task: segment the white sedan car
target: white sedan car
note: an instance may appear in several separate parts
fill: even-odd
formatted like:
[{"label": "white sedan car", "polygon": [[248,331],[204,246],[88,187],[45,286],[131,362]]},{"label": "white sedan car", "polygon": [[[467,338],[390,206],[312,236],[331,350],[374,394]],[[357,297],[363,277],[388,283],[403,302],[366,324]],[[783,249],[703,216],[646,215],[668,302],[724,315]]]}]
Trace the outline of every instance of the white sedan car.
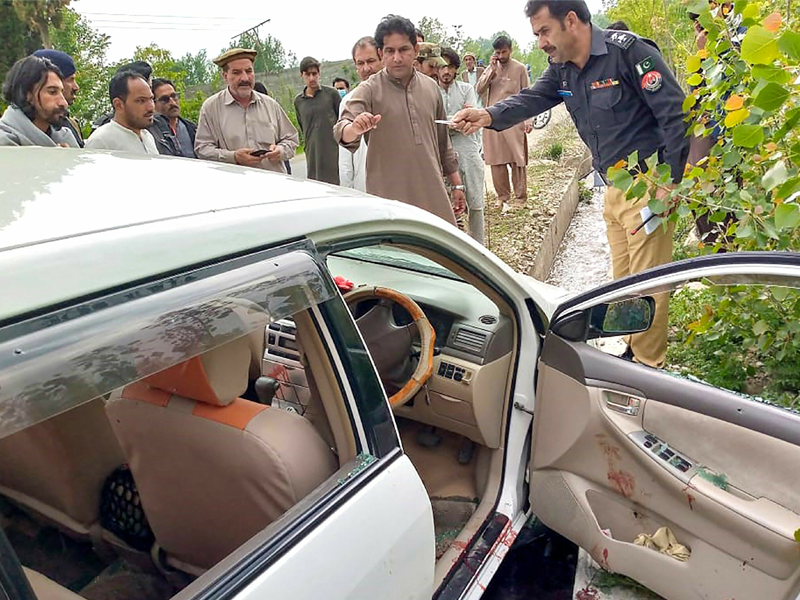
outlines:
[{"label": "white sedan car", "polygon": [[[587,550],[604,568],[631,576],[668,599],[790,600],[800,586],[800,551],[793,533],[800,528],[800,417],[788,411],[603,353],[590,340],[642,331],[651,324],[652,295],[692,281],[799,286],[800,259],[791,253],[724,255],[668,265],[574,297],[518,273],[456,229],[418,209],[347,190],[226,164],[62,149],[0,149],[0,587],[8,599],[162,599],[478,599],[531,514]],[[632,542],[667,526],[689,557]]]}]

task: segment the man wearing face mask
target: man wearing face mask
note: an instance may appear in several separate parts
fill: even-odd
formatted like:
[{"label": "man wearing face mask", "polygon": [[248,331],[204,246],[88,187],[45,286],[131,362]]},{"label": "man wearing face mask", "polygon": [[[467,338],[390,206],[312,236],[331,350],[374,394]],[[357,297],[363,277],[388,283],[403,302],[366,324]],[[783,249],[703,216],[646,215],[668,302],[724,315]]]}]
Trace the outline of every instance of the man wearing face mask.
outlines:
[{"label": "man wearing face mask", "polygon": [[350,85],[349,81],[340,77],[338,77],[333,80],[332,84],[339,94],[342,99],[350,92]]},{"label": "man wearing face mask", "polygon": [[226,88],[205,100],[201,108],[195,142],[195,153],[200,159],[231,163],[285,173],[284,161],[289,160],[294,154],[299,141],[298,133],[279,104],[272,98],[254,91],[255,78],[253,65],[257,52],[251,49],[234,48],[225,52],[213,61],[221,68]]},{"label": "man wearing face mask", "polygon": [[78,143],[71,131],[62,125],[67,112],[68,103],[64,95],[63,75],[57,66],[47,59],[33,56],[29,56],[16,62],[9,71],[3,85],[3,96],[9,105],[0,119],[0,146],[61,146],[78,147]]},{"label": "man wearing face mask", "polygon": [[305,86],[302,92],[296,96],[294,102],[298,123],[305,136],[305,151],[307,163],[307,178],[336,185],[339,185],[338,160],[338,147],[333,135],[333,127],[338,119],[341,96],[334,88],[320,85],[320,62],[311,57],[305,57],[300,64],[300,72]]}]

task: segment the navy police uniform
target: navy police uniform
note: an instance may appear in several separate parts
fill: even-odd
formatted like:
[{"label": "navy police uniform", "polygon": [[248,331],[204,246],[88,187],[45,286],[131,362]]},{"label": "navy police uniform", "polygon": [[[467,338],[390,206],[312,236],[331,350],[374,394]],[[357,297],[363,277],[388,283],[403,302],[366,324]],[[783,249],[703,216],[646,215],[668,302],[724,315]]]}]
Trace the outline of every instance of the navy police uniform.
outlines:
[{"label": "navy police uniform", "polygon": [[676,183],[682,177],[689,146],[682,107],[684,93],[654,45],[630,32],[602,30],[593,25],[589,60],[581,70],[571,63],[552,63],[534,85],[488,109],[492,117],[491,129],[501,131],[564,102],[581,137],[591,151],[595,169],[604,176],[607,168],[637,150],[643,160],[658,151],[662,162],[669,164]]},{"label": "navy police uniform", "polygon": [[[533,86],[489,108],[492,119],[491,129],[503,130],[563,102],[576,126],[579,134],[591,151],[594,167],[604,178],[607,168],[637,150],[641,161],[658,152],[660,162],[670,165],[673,179],[678,182],[682,179],[689,148],[682,104],[685,96],[655,45],[630,32],[602,30],[592,25],[590,57],[582,70],[571,63],[552,63]],[[642,222],[641,209],[645,207],[647,198],[633,203],[626,200],[621,190],[607,185],[604,211],[615,279],[672,261],[672,226],[660,227],[648,235],[644,230],[631,234]],[[669,294],[656,294],[656,316],[649,331],[632,336],[628,341],[637,361],[660,368],[665,362]]]}]

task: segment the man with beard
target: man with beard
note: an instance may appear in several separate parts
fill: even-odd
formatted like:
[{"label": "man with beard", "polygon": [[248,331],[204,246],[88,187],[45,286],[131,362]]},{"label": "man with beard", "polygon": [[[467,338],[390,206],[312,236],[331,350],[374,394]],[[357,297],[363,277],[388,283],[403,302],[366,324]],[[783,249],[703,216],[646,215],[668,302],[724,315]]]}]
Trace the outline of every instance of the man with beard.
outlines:
[{"label": "man with beard", "polygon": [[125,151],[140,154],[159,154],[154,138],[146,128],[153,124],[154,105],[152,92],[148,83],[140,74],[133,71],[123,71],[115,74],[109,83],[109,94],[114,111],[114,119],[92,132],[86,143],[86,148]]},{"label": "man with beard", "polygon": [[[366,169],[367,141],[363,139],[357,150],[353,153],[340,145],[339,150],[339,164],[340,186],[356,189],[362,192],[366,192]],[[352,56],[359,79],[363,83],[382,68],[376,43],[373,37],[367,36],[358,40],[352,49]],[[339,113],[340,117],[353,92],[349,92],[342,100]]]},{"label": "man with beard", "polygon": [[197,128],[196,124],[181,117],[180,112],[180,97],[170,79],[157,78],[152,81],[151,87],[153,92],[156,112],[153,125],[150,130],[157,128],[160,135],[155,136],[159,153],[190,158],[196,158],[194,151],[194,144]]},{"label": "man with beard", "polygon": [[[469,233],[478,243],[484,244],[484,189],[485,169],[480,154],[480,144],[476,133],[467,135],[450,128],[450,139],[457,156],[461,178],[464,183],[468,210]],[[476,92],[471,84],[455,80],[460,64],[459,55],[452,48],[443,48],[440,53],[447,64],[439,69],[439,82],[446,113],[449,119],[465,107],[476,107],[478,103]]]},{"label": "man with beard", "polygon": [[68,105],[63,92],[62,72],[48,59],[30,56],[16,62],[9,71],[3,86],[3,96],[9,105],[0,119],[0,146],[61,146],[78,147],[78,143],[71,131],[62,127]]},{"label": "man with beard", "polygon": [[[80,89],[76,81],[76,68],[72,57],[64,52],[52,49],[40,49],[33,53],[33,56],[47,59],[54,63],[60,70],[62,74],[62,82],[64,86],[63,94],[69,106],[73,105],[77,93]],[[75,137],[80,147],[84,147],[84,141],[80,125],[74,118],[69,115],[69,108],[63,122],[63,126],[69,128]]]},{"label": "man with beard", "polygon": [[[432,79],[414,70],[418,47],[413,23],[402,17],[390,15],[381,20],[374,37],[384,68],[355,89],[334,129],[335,138],[350,151],[358,150],[362,137],[368,134],[366,189],[371,194],[407,203],[429,211],[455,225],[454,209],[460,215],[465,209],[465,198],[456,160],[445,124],[436,124],[435,120],[447,120],[443,101],[437,85]],[[453,186],[453,208],[442,178],[443,172]]]},{"label": "man with beard", "polygon": [[284,161],[288,161],[294,154],[299,141],[298,133],[279,104],[270,97],[254,91],[255,78],[253,65],[257,52],[252,49],[233,48],[213,60],[221,69],[226,88],[206,99],[201,108],[195,143],[195,153],[202,159],[236,164],[285,173]]},{"label": "man with beard", "polygon": [[[527,199],[527,180],[526,169],[528,162],[528,147],[526,135],[532,130],[532,122],[526,121],[502,132],[489,130],[484,133],[483,141],[485,163],[491,166],[492,181],[497,195],[497,205],[502,206],[511,199],[508,169],[510,168],[515,200],[514,205],[518,207],[524,205]],[[517,93],[530,85],[526,67],[522,63],[511,58],[512,44],[508,37],[501,35],[493,41],[494,53],[491,58],[490,65],[479,79],[476,89],[479,96],[485,98],[485,106],[491,106]]]},{"label": "man with beard", "polygon": [[[646,170],[645,160],[655,154],[669,169],[674,182],[681,182],[689,148],[682,105],[685,95],[655,46],[630,32],[599,29],[591,23],[591,14],[584,0],[529,0],[525,9],[540,48],[549,55],[550,65],[532,87],[485,110],[464,110],[453,118],[454,126],[466,133],[485,126],[500,131],[564,102],[579,134],[591,151],[595,169],[605,177],[608,168],[636,151],[641,162],[639,167]],[[643,208],[647,207],[650,191],[634,202],[627,201],[623,190],[616,188],[607,181],[603,216],[606,223],[614,279],[618,279],[671,261],[674,222],[643,231]],[[666,357],[669,293],[655,294],[655,314],[650,330],[630,336],[625,357],[655,368],[664,367]],[[660,187],[653,192],[658,200],[667,201],[670,190]]]}]

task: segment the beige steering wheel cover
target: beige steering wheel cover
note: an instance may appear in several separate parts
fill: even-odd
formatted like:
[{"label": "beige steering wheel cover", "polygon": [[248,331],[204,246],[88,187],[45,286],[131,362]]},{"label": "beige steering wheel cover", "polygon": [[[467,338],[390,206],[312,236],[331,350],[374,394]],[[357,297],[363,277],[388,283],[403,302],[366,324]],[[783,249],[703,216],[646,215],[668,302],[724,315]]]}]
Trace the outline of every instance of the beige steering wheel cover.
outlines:
[{"label": "beige steering wheel cover", "polygon": [[421,347],[420,361],[408,382],[397,392],[389,398],[389,403],[393,408],[402,406],[417,394],[433,373],[434,351],[436,336],[434,328],[417,303],[406,295],[390,288],[376,286],[372,287],[360,287],[348,292],[343,296],[347,304],[351,304],[371,298],[384,298],[400,304],[409,313],[416,324],[420,335]]}]

